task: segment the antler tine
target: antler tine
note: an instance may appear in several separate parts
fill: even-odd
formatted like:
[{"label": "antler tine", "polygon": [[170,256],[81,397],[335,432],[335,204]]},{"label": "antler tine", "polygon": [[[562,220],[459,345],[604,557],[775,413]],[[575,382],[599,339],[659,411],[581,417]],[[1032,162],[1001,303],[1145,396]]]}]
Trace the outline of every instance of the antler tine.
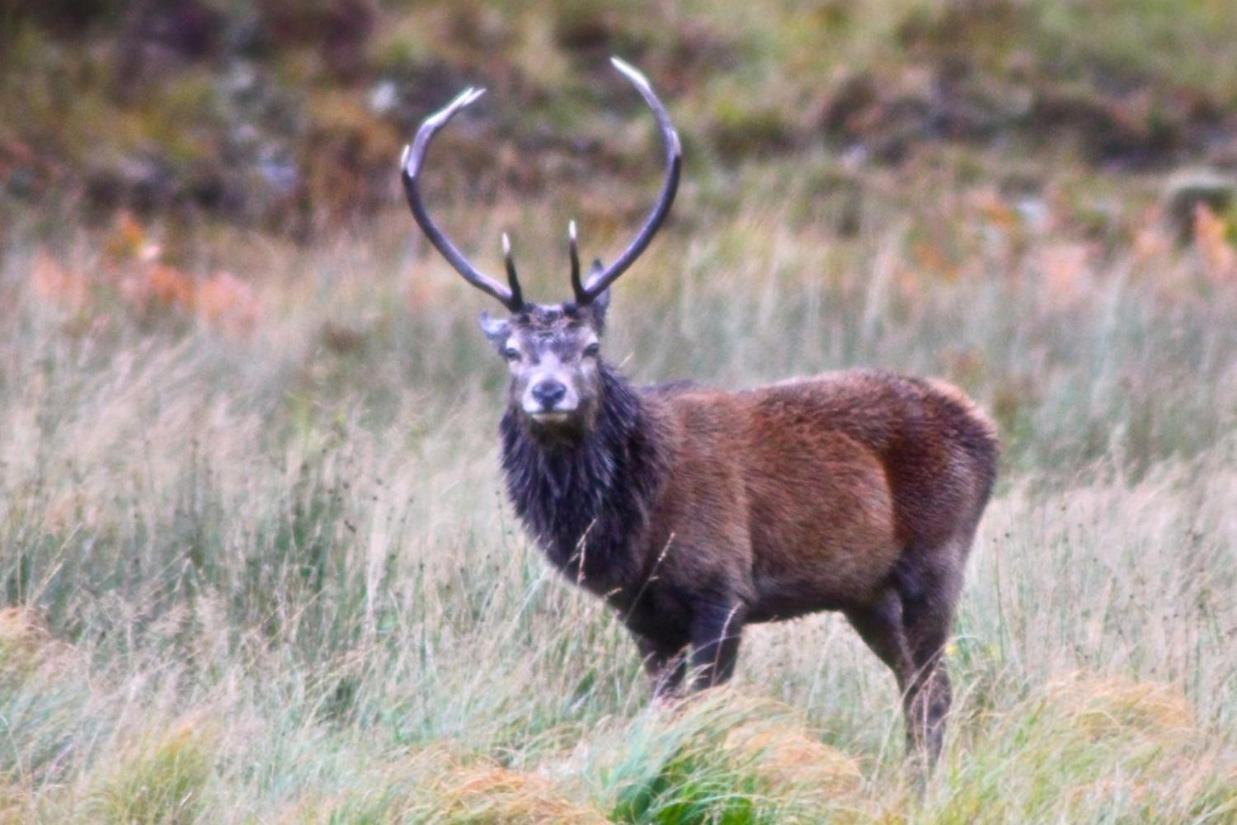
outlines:
[{"label": "antler tine", "polygon": [[666,176],[658,201],[633,241],[610,265],[590,277],[577,302],[588,303],[594,300],[635,262],[647,247],[665,219],[674,201],[680,177],[682,156],[681,143],[667,111],[654,92],[647,78],[634,67],[617,57],[611,57],[611,64],[631,82],[652,111],[657,122],[664,146],[666,162]]},{"label": "antler tine", "polygon": [[501,237],[506,273],[513,302],[518,306],[523,306],[522,291],[518,279],[512,252],[511,242],[508,235],[504,232]]},{"label": "antler tine", "polygon": [[411,145],[406,146],[401,157],[401,169],[404,191],[414,218],[431,243],[443,256],[469,283],[500,301],[511,311],[518,311],[523,305],[521,293],[508,256],[508,274],[510,288],[505,287],[473,266],[434,223],[424,205],[419,184],[428,147],[435,134],[461,110],[476,101],[486,90],[468,87],[444,107],[426,118],[420,126]]},{"label": "antler tine", "polygon": [[581,273],[577,242],[577,230],[575,221],[571,220],[568,227],[569,241],[569,250],[571,266],[571,282],[575,299],[577,304],[584,305],[590,300],[588,294],[585,290],[581,278]]}]

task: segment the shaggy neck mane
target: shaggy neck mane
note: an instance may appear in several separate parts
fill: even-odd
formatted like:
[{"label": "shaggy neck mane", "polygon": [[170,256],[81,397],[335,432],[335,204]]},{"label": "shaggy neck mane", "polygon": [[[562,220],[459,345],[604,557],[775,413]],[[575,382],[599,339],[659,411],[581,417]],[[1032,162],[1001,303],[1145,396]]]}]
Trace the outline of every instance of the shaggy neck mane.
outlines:
[{"label": "shaggy neck mane", "polygon": [[600,405],[593,428],[568,441],[541,440],[528,431],[519,413],[510,408],[501,421],[502,461],[508,492],[516,511],[556,566],[591,589],[606,590],[634,580],[640,573],[641,560],[626,550],[630,540],[642,530],[664,471],[654,426],[637,391],[604,363],[601,367]]}]

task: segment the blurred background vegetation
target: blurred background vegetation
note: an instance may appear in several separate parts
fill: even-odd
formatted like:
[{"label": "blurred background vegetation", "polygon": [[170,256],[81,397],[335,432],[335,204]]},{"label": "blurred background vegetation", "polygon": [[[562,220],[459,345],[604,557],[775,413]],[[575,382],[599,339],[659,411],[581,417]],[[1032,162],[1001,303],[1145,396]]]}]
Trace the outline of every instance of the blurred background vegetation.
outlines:
[{"label": "blurred background vegetation", "polygon": [[639,103],[612,75],[605,58],[616,53],[640,66],[671,101],[687,146],[690,176],[727,170],[756,158],[792,158],[825,146],[837,157],[838,177],[821,185],[851,198],[862,194],[867,170],[899,169],[902,181],[915,181],[922,166],[949,162],[962,175],[994,167],[996,184],[1032,192],[1043,185],[1043,165],[1068,160],[1095,174],[1161,171],[1185,164],[1237,166],[1237,64],[1232,54],[1237,8],[1222,0],[1087,0],[832,0],[654,3],[553,0],[436,3],[369,0],[162,0],[100,0],[32,3],[7,0],[0,6],[0,171],[6,224],[44,203],[85,220],[104,219],[119,207],[166,219],[214,218],[306,236],[369,216],[395,199],[391,163],[421,117],[470,83],[493,92],[467,124],[444,136],[438,159],[483,191],[468,191],[477,206],[501,191],[527,197],[606,186],[641,172],[624,150],[623,125]]}]

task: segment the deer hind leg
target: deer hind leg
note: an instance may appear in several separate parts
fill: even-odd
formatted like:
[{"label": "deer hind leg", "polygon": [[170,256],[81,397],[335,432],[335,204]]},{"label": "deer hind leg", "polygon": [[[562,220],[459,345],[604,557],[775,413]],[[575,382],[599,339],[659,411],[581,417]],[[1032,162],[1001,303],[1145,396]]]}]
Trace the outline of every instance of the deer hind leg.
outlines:
[{"label": "deer hind leg", "polygon": [[917,747],[925,750],[929,763],[935,763],[942,746],[946,719],[952,700],[951,683],[942,657],[950,633],[961,584],[962,566],[969,543],[969,535],[964,542],[954,541],[937,550],[919,555],[899,569],[897,583],[903,606],[903,624],[914,668],[910,681],[904,692],[904,703],[909,740]]},{"label": "deer hind leg", "polygon": [[874,602],[861,608],[854,608],[846,611],[845,616],[864,642],[894,673],[900,693],[905,694],[915,670],[909,644],[905,635],[901,597],[895,589],[887,588]]},{"label": "deer hind leg", "polygon": [[902,597],[894,587],[887,587],[873,603],[860,608],[853,608],[845,611],[845,616],[866,644],[893,672],[902,699],[904,716],[906,720],[907,750],[910,755],[920,752],[917,730],[911,723],[912,686],[916,671],[911,646],[906,634]]},{"label": "deer hind leg", "polygon": [[694,606],[690,629],[692,651],[690,660],[692,675],[692,687],[697,690],[724,683],[731,678],[735,667],[742,630],[746,617],[746,610],[742,602],[736,600],[732,602],[702,602]]},{"label": "deer hind leg", "polygon": [[687,658],[683,649],[686,645],[669,643],[663,640],[655,640],[642,634],[633,634],[643,662],[644,669],[652,684],[654,701],[674,696],[679,690],[687,673]]}]

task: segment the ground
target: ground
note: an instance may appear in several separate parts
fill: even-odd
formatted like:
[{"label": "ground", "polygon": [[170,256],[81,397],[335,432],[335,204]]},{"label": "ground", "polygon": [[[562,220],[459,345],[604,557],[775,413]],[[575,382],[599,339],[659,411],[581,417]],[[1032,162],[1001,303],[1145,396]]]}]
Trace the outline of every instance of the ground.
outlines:
[{"label": "ground", "polygon": [[[76,26],[8,15],[21,32],[26,112],[0,125],[0,599],[0,820],[56,822],[1227,822],[1237,817],[1237,259],[1231,205],[1177,206],[1181,169],[1201,165],[1224,181],[1236,82],[1224,61],[1208,61],[1234,23],[1226,4],[1088,3],[888,3],[720,4],[719,9],[598,10],[591,2],[461,7],[381,4],[360,58],[308,47],[293,18],[247,64],[310,113],[258,121],[259,141],[286,141],[297,188],[290,205],[238,183],[214,165],[235,111],[197,119],[193,103],[106,88],[110,17]],[[500,272],[498,233],[511,231],[532,299],[568,295],[565,226],[576,217],[585,254],[614,255],[655,195],[658,152],[646,113],[604,66],[616,44],[651,75],[683,131],[688,164],[673,220],[616,288],[604,353],[637,380],[690,379],[735,388],[859,363],[944,378],[961,386],[997,420],[1005,448],[1000,480],[974,550],[948,661],[958,693],[943,763],[921,789],[903,763],[899,703],[890,674],[833,615],[750,630],[733,687],[675,707],[650,707],[635,650],[604,606],[558,579],[524,535],[502,497],[496,452],[504,370],[475,324],[488,302],[431,253],[398,199],[396,160],[416,118],[468,83],[521,71],[434,149],[432,207],[478,265]],[[131,169],[124,151],[92,152],[89,134],[115,149],[135,141],[171,168],[211,173],[245,197],[193,200],[178,173],[161,189],[89,186],[89,173]],[[150,50],[174,81],[213,101],[239,60],[223,35],[199,57]],[[39,130],[40,83],[82,90],[57,142]],[[411,94],[386,116],[370,103],[392,66],[407,66]],[[346,157],[375,157],[345,176],[315,123],[340,128]]]}]

